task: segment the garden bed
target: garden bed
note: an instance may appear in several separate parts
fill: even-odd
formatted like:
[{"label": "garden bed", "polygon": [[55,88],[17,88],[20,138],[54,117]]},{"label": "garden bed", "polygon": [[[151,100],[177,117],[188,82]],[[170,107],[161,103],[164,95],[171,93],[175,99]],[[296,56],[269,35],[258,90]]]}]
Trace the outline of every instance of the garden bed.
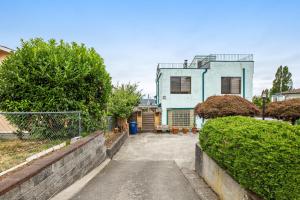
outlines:
[{"label": "garden bed", "polygon": [[105,142],[106,144],[107,150],[106,152],[108,157],[111,158],[115,155],[124,143],[128,137],[128,134],[125,132],[121,133],[107,133],[105,134],[105,138],[107,138]]},{"label": "garden bed", "polygon": [[111,147],[112,145],[123,133],[119,132],[107,132],[104,134],[105,140],[105,144],[107,148]]},{"label": "garden bed", "polygon": [[59,140],[54,141],[44,140],[23,140],[16,139],[12,140],[0,140],[0,150],[1,154],[0,159],[0,173],[26,161],[26,159],[34,154],[38,153],[44,150],[54,146],[61,143],[63,141]]}]

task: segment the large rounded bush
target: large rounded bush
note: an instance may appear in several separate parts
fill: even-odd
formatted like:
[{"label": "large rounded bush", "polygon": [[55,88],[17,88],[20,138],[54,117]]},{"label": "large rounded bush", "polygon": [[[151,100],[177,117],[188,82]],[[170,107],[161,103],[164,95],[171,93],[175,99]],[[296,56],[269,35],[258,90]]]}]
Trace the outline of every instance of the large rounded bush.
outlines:
[{"label": "large rounded bush", "polygon": [[254,116],[259,114],[259,110],[254,104],[247,100],[239,96],[230,95],[226,95],[222,96],[214,96],[208,97],[206,101],[195,106],[195,113],[199,115],[199,117],[205,118],[206,119],[219,117],[230,116],[234,116],[238,115],[243,116]]},{"label": "large rounded bush", "polygon": [[266,115],[274,118],[281,119],[287,121],[291,121],[294,125],[296,122],[296,120],[300,118],[300,99],[292,99],[288,100],[269,103],[266,110]]},{"label": "large rounded bush", "polygon": [[291,125],[285,122],[275,121],[267,121],[246,117],[235,116],[233,117],[228,117],[212,119],[207,122],[201,130],[199,136],[201,148],[221,166],[236,180],[247,189],[249,189],[265,199],[275,200],[283,200],[300,199],[300,127]]},{"label": "large rounded bush", "polygon": [[[103,60],[93,48],[86,48],[84,44],[57,42],[53,39],[46,42],[41,39],[34,39],[27,41],[21,41],[21,47],[19,48],[0,65],[0,110],[7,111],[82,111],[83,129],[88,132],[96,130],[100,126],[107,104],[111,90],[111,79],[105,68]],[[33,122],[29,118],[27,122]]]}]

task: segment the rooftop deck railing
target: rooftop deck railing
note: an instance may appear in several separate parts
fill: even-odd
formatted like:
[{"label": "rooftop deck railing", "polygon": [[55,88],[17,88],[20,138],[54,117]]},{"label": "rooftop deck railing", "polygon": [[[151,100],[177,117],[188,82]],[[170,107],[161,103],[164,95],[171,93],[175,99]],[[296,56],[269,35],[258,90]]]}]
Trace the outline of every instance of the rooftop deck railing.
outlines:
[{"label": "rooftop deck railing", "polygon": [[211,54],[206,57],[202,59],[204,60],[213,61],[253,61],[253,54]]},{"label": "rooftop deck railing", "polygon": [[163,68],[197,68],[197,64],[196,61],[201,61],[203,66],[210,62],[219,61],[253,61],[253,54],[210,54],[205,57],[203,56],[198,56],[200,57],[195,56],[192,63],[188,63],[186,66],[185,63],[159,63],[157,67],[158,69]]},{"label": "rooftop deck railing", "polygon": [[158,68],[184,68],[184,63],[159,63],[158,66]]}]

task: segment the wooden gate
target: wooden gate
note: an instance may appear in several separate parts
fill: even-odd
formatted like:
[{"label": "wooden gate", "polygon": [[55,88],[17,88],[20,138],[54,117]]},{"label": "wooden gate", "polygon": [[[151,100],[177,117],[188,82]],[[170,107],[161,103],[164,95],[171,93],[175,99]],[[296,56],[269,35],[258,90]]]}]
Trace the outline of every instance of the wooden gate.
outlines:
[{"label": "wooden gate", "polygon": [[155,129],[155,113],[150,111],[151,112],[142,112],[142,132],[153,132]]}]

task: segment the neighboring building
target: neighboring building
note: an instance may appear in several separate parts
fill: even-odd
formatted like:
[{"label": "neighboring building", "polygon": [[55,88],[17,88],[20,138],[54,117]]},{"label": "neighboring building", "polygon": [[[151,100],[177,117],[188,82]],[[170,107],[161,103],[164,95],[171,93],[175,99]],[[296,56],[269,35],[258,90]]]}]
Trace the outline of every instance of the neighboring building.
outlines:
[{"label": "neighboring building", "polygon": [[139,132],[150,132],[155,131],[155,127],[159,125],[161,123],[160,120],[161,116],[160,107],[159,109],[157,105],[155,99],[152,99],[148,97],[149,98],[141,99],[140,103],[134,110],[134,112],[130,119],[131,120],[133,120],[137,122]]},{"label": "neighboring building", "polygon": [[3,46],[0,45],[0,64],[13,50],[7,47]]},{"label": "neighboring building", "polygon": [[[6,135],[11,135],[17,129],[10,124],[9,123],[4,116],[0,115],[0,138],[4,138],[9,137]],[[13,50],[4,46],[1,46],[0,44],[0,64]]]},{"label": "neighboring building", "polygon": [[276,94],[271,96],[271,101],[273,102],[286,100],[291,99],[300,98],[300,88],[296,89],[294,89],[284,92]]},{"label": "neighboring building", "polygon": [[198,128],[201,127],[202,120],[198,118],[196,120],[193,110],[197,103],[205,101],[207,97],[214,95],[230,94],[235,95],[239,95],[249,100],[253,99],[252,97],[254,65],[253,56],[252,54],[213,54],[209,55],[196,55],[190,64],[186,59],[184,63],[159,63],[157,67],[156,80],[156,94],[157,104],[161,109],[161,123],[170,127],[186,127],[191,128],[195,124]]},{"label": "neighboring building", "polygon": [[271,98],[271,102],[284,101],[285,100],[285,96],[279,93],[272,95]]},{"label": "neighboring building", "polygon": [[141,99],[139,106],[139,107],[143,107],[148,108],[152,106],[158,106],[156,104],[156,100],[154,99],[152,99],[148,97],[149,98],[143,99]]}]

